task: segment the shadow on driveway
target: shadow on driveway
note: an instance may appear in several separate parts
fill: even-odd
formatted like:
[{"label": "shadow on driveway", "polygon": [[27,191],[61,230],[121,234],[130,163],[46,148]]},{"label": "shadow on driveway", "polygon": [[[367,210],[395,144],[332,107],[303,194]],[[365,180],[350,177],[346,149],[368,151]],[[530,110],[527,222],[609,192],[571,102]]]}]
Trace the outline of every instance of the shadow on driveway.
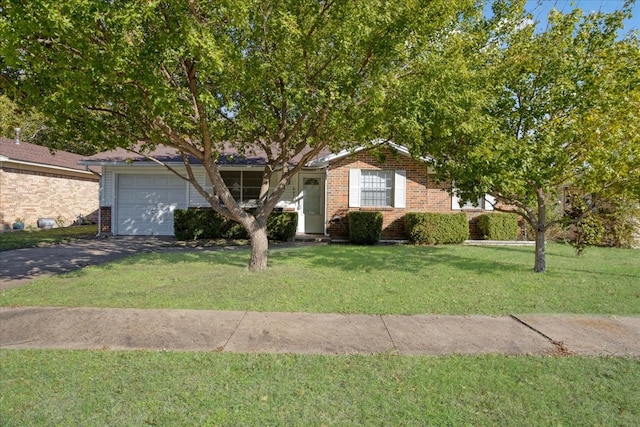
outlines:
[{"label": "shadow on driveway", "polygon": [[134,254],[184,249],[175,246],[176,240],[172,237],[129,236],[131,237],[116,237],[85,239],[44,247],[26,248],[0,252],[0,290],[24,284],[33,279],[40,277],[69,272],[86,266],[99,264],[123,258]]}]

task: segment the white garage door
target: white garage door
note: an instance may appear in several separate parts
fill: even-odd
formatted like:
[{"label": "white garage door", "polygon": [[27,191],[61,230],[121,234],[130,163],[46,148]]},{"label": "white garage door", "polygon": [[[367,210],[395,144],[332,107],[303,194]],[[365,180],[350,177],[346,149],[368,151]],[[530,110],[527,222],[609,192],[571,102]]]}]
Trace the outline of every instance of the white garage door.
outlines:
[{"label": "white garage door", "polygon": [[184,208],[186,197],[186,182],[177,177],[168,175],[118,175],[116,234],[121,235],[173,235],[173,211],[177,208]]}]

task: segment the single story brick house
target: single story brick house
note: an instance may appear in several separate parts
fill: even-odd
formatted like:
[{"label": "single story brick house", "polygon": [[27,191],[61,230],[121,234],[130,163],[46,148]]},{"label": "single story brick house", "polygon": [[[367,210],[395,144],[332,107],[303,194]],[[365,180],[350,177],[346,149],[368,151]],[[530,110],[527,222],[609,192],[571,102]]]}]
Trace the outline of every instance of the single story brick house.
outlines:
[{"label": "single story brick house", "polygon": [[[466,212],[474,235],[473,217],[493,208],[488,200],[481,200],[478,208],[469,204],[461,206],[458,199],[449,193],[450,186],[436,183],[425,159],[414,159],[404,147],[386,141],[371,148],[361,148],[334,153],[324,153],[308,163],[288,185],[276,209],[298,212],[298,234],[322,234],[336,240],[348,240],[348,225],[346,217],[349,212],[362,210],[381,211],[384,218],[382,240],[405,240],[403,217],[406,212]],[[98,154],[80,161],[82,165],[102,167],[100,190],[100,232],[116,235],[173,235],[173,210],[210,206],[191,185],[155,162],[150,161],[143,156],[119,149]],[[265,159],[258,153],[246,153],[241,155],[231,150],[221,155],[218,162],[222,176],[234,196],[246,207],[250,207],[258,196]],[[181,156],[174,149],[159,147],[151,156],[183,171]],[[212,188],[203,168],[194,165],[195,176],[205,188]]]},{"label": "single story brick house", "polygon": [[79,214],[87,218],[97,217],[99,186],[100,175],[77,163],[85,157],[83,156],[63,151],[52,152],[46,147],[0,137],[0,229],[11,229],[14,222],[18,219],[22,220],[26,226],[36,227],[39,218],[48,218],[67,225],[72,224]]}]

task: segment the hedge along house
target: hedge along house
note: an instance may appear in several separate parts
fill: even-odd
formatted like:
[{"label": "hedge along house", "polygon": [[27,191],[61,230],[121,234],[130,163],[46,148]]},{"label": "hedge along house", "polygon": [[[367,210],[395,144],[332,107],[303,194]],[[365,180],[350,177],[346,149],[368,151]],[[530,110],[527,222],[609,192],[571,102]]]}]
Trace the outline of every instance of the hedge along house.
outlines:
[{"label": "hedge along house", "polygon": [[[99,180],[99,174],[77,164],[84,156],[62,151],[51,152],[47,147],[0,137],[0,228],[9,230],[17,219],[22,220],[25,226],[36,226],[40,218],[53,219],[59,225],[70,225],[79,214],[90,220],[97,219]],[[50,225],[52,221],[46,221]]]},{"label": "hedge along house", "polygon": [[[436,183],[425,159],[413,159],[406,148],[387,142],[368,148],[360,148],[333,154],[327,153],[309,162],[287,186],[275,209],[298,212],[298,234],[316,234],[328,236],[335,240],[348,240],[348,212],[368,210],[383,212],[383,221],[382,240],[405,240],[403,217],[406,212],[453,212],[466,211],[469,219],[493,208],[485,200],[479,208],[470,205],[460,206],[458,200],[449,193],[450,186]],[[209,203],[187,182],[157,163],[141,155],[120,149],[85,158],[80,164],[102,167],[102,176],[100,186],[100,232],[115,235],[173,235],[173,210],[178,209],[209,207]],[[265,160],[259,152],[238,153],[228,148],[218,159],[221,174],[234,197],[246,208],[254,207],[258,196]],[[150,156],[182,172],[184,168],[181,155],[172,148],[158,147]],[[194,176],[207,190],[212,191],[212,187],[203,168],[193,161]]]}]

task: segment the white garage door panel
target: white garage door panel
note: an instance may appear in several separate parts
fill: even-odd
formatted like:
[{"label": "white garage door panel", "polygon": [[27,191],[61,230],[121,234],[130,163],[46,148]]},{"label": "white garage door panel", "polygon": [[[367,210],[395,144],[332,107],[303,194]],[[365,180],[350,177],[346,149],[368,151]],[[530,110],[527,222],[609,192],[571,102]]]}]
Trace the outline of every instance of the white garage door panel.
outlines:
[{"label": "white garage door panel", "polygon": [[173,235],[173,210],[185,207],[186,193],[186,183],[178,177],[157,175],[119,175],[118,180],[117,213],[117,235]]}]

